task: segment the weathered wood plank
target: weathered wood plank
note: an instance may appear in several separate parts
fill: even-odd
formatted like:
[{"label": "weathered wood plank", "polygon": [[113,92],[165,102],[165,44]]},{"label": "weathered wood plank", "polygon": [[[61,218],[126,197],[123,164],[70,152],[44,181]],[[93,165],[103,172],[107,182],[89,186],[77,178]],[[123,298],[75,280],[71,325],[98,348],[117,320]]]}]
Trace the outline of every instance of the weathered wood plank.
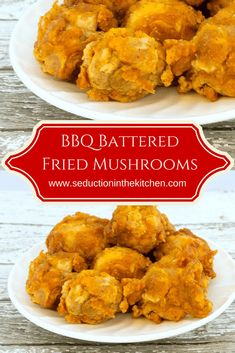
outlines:
[{"label": "weathered wood plank", "polygon": [[[20,210],[19,200],[17,193],[0,195],[5,210],[0,209],[0,222],[5,223],[0,225],[0,248],[5,250],[0,255],[0,315],[1,324],[0,331],[0,353],[41,353],[81,352],[100,353],[104,350],[108,353],[137,353],[141,352],[166,353],[191,352],[216,353],[235,352],[235,303],[224,314],[210,324],[193,332],[167,340],[145,344],[117,345],[102,345],[73,340],[52,334],[35,326],[23,318],[13,307],[8,300],[6,284],[8,275],[13,263],[21,251],[42,240],[53,224],[67,213],[72,213],[78,208],[73,205],[62,205],[56,206],[56,215],[54,205],[43,205],[36,201],[30,202],[31,194],[24,198],[24,208]],[[30,130],[40,119],[78,119],[78,117],[48,105],[26,89],[12,71],[8,55],[8,43],[15,21],[34,0],[0,0],[0,19],[5,19],[0,24],[0,78],[1,82],[0,99],[5,104],[1,107],[0,118],[0,129],[5,129],[0,134],[0,160],[6,152],[14,150],[22,146],[31,134]],[[206,207],[210,204],[200,202],[195,213],[194,205],[189,205],[175,221],[185,226],[189,220],[194,231],[219,243],[235,257],[234,239],[235,227],[232,212],[234,208],[234,196],[221,194],[220,198],[214,197],[214,208]],[[208,125],[204,129],[206,137],[216,148],[229,152],[234,159],[235,155],[235,138],[234,134],[235,120]],[[93,214],[97,214],[100,212],[95,205]],[[203,200],[208,200],[206,194]],[[197,224],[199,218],[202,224]],[[11,222],[16,224],[5,224]]]},{"label": "weathered wood plank", "polygon": [[5,103],[0,112],[0,129],[32,129],[35,124],[41,120],[46,119],[79,119],[79,117],[65,112],[48,104],[29,91],[19,80],[16,76],[13,71],[0,71],[1,90],[0,91],[0,101]]},{"label": "weathered wood plank", "polygon": [[[74,213],[78,210],[87,213],[93,214],[102,217],[110,218],[115,206],[107,204],[103,205],[67,203],[45,204],[36,199],[32,194],[31,190],[27,191],[2,191],[1,188],[0,193],[1,204],[5,206],[0,208],[0,223],[3,225],[16,226],[27,225],[44,226],[51,227],[62,219],[65,215]],[[197,202],[190,204],[160,204],[159,209],[169,215],[170,220],[179,227],[180,225],[185,226],[189,225],[194,229],[201,232],[201,229],[208,230],[212,227],[222,231],[227,228],[230,229],[235,221],[234,216],[235,192],[229,188],[229,192],[216,191],[204,192],[201,197]],[[1,172],[6,178],[7,172]],[[230,172],[233,178],[235,172]],[[228,190],[226,185],[223,187]],[[22,182],[25,181],[22,177]]]},{"label": "weathered wood plank", "polygon": [[224,121],[212,124],[205,125],[203,128],[205,130],[233,130],[234,132],[235,128],[235,119],[231,119],[233,120]]},{"label": "weathered wood plank", "polygon": [[[18,313],[10,302],[0,302],[0,310],[1,328],[0,345],[35,345],[66,345],[79,345],[83,344],[89,347],[95,346],[97,350],[99,345],[101,350],[108,349],[112,345],[103,345],[103,346],[92,343],[87,344],[83,342],[53,334],[37,327],[24,318]],[[235,344],[235,304],[232,304],[222,315],[212,322],[194,331],[175,337],[176,338],[162,340],[157,342],[159,345],[176,344],[174,345],[185,344],[186,346],[203,343],[219,343],[223,340],[224,344],[231,343]],[[128,352],[127,347],[132,348],[142,347],[146,348],[148,346],[155,350],[156,343],[148,343],[150,344],[116,345],[111,348],[114,352]]]},{"label": "weathered wood plank", "polygon": [[9,42],[12,31],[16,23],[15,21],[0,21],[0,70],[12,69],[11,68],[11,67],[9,55],[8,53],[9,49]]},{"label": "weathered wood plank", "polygon": [[[213,343],[213,342],[209,344],[205,343],[195,344],[191,341],[188,346],[184,343],[175,345],[169,344],[161,344],[157,342],[156,343],[145,345],[115,345],[111,346],[103,345],[100,347],[91,347],[90,345],[86,347],[79,347],[79,353],[100,353],[104,351],[107,353],[170,353],[180,353],[185,352],[198,353],[202,352],[205,353],[228,353],[226,352],[234,353],[235,351],[233,341],[225,344],[223,342]],[[78,352],[78,347],[75,343],[73,346],[59,345],[61,346],[34,346],[36,347],[28,346],[21,346],[23,347],[16,346],[4,347],[0,348],[0,353],[73,353]]]},{"label": "weathered wood plank", "polygon": [[10,132],[0,132],[0,160],[8,153],[22,147],[29,138],[31,134],[31,132],[17,131],[12,131]]},{"label": "weathered wood plank", "polygon": [[37,1],[38,0],[9,0],[1,0],[0,5],[0,20],[6,20],[19,19],[20,17],[23,13],[28,7],[29,6]]},{"label": "weathered wood plank", "polygon": [[212,144],[213,146],[219,150],[224,151],[229,153],[234,160],[235,158],[235,135],[234,131],[229,131],[223,130],[225,131],[204,130],[205,136],[207,138],[208,142]]},{"label": "weathered wood plank", "polygon": [[[8,277],[13,266],[11,265],[1,265],[0,263],[0,301],[9,301],[9,298],[7,288],[7,283]],[[0,330],[1,332],[1,328]]]},{"label": "weathered wood plank", "polygon": [[50,229],[50,227],[44,226],[32,226],[34,225],[29,226],[19,225],[18,226],[4,225],[0,224],[1,240],[1,248],[5,251],[0,253],[0,264],[14,263],[17,258],[23,251],[28,249],[36,244],[44,241],[45,237]]}]

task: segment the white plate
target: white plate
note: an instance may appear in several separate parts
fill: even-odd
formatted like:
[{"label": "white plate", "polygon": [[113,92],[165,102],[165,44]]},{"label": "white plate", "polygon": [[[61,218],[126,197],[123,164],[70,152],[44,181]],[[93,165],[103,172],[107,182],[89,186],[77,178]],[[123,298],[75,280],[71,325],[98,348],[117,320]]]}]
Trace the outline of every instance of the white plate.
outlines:
[{"label": "white plate", "polygon": [[170,120],[195,121],[200,124],[205,124],[235,118],[235,98],[222,98],[213,103],[202,97],[194,93],[183,95],[177,93],[175,88],[159,89],[157,94],[146,97],[136,102],[127,104],[114,102],[93,102],[89,100],[84,92],[80,92],[75,85],[55,80],[41,71],[39,66],[33,56],[33,47],[37,33],[37,24],[40,16],[44,14],[50,7],[54,0],[40,0],[39,2],[31,6],[15,27],[11,40],[10,47],[10,58],[15,71],[26,86],[33,92],[48,103],[66,111],[83,117],[100,120],[128,120],[151,119],[160,120],[165,119]]},{"label": "white plate", "polygon": [[[141,342],[162,339],[178,335],[192,330],[204,325],[217,317],[226,310],[235,298],[235,264],[231,257],[220,248],[215,258],[215,270],[218,276],[210,283],[208,296],[213,302],[214,307],[213,311],[208,317],[201,319],[196,319],[188,318],[176,323],[165,321],[158,325],[143,318],[133,320],[129,314],[120,314],[114,319],[98,325],[73,324],[69,324],[54,311],[43,309],[32,303],[25,290],[25,285],[30,261],[35,258],[43,247],[41,244],[34,247],[23,255],[23,257],[16,263],[11,272],[8,283],[9,295],[13,303],[20,313],[33,323],[49,331],[65,336],[78,339],[90,341],[110,343],[122,343]],[[208,242],[212,249],[219,249],[213,242]]]}]

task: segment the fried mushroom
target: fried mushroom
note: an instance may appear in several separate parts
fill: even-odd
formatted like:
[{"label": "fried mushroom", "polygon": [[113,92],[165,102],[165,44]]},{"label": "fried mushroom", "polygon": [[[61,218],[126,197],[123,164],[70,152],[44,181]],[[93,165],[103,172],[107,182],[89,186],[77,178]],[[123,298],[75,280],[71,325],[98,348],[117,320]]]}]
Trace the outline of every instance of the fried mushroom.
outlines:
[{"label": "fried mushroom", "polygon": [[207,242],[203,239],[195,235],[188,229],[182,229],[166,237],[166,242],[159,245],[155,252],[155,256],[156,260],[159,260],[166,255],[170,255],[188,262],[196,260],[200,261],[203,267],[204,272],[208,277],[213,278],[215,277],[215,273],[213,269],[213,259],[217,251],[211,250]]},{"label": "fried mushroom", "polygon": [[204,18],[200,11],[196,11],[192,7],[181,1],[177,0],[140,0],[130,8],[124,21],[124,26],[135,31],[140,30],[157,40],[162,41],[168,39],[179,39],[190,40],[195,35],[200,24],[204,19]]},{"label": "fried mushroom", "polygon": [[124,298],[120,306],[124,313],[132,306],[133,317],[137,317],[144,316],[158,324],[163,320],[178,321],[182,319],[187,315],[194,317],[201,318],[206,317],[212,310],[212,302],[207,298],[207,294],[209,279],[204,273],[202,264],[196,260],[189,262],[185,262],[180,259],[170,255],[166,255],[157,262],[150,266],[146,274],[141,280],[133,279],[124,279],[122,283],[123,287]]},{"label": "fried mushroom", "polygon": [[195,57],[191,64],[191,68],[185,75],[180,77],[179,82],[179,92],[184,93],[193,90],[212,101],[216,101],[221,96],[235,97],[235,33],[234,29],[235,23],[235,2],[233,4],[221,10],[213,17],[206,20],[201,26],[193,40],[196,50]]},{"label": "fried mushroom", "polygon": [[89,97],[94,100],[103,101],[114,100],[122,102],[131,102],[155,92],[156,87],[161,84],[160,77],[164,68],[164,52],[162,46],[152,38],[141,32],[136,32],[123,28],[112,29],[103,35],[102,39],[89,44],[84,51],[83,62],[77,82],[78,87],[87,91]]},{"label": "fried mushroom", "polygon": [[102,5],[93,5],[82,3],[82,2],[72,7],[68,7],[64,5],[60,5],[56,1],[52,8],[40,19],[38,27],[38,35],[34,50],[35,57],[41,65],[42,70],[46,73],[51,75],[58,79],[69,81],[75,81],[79,72],[82,59],[83,51],[87,44],[99,36],[98,30],[104,31],[116,26],[117,22],[112,12]]},{"label": "fried mushroom", "polygon": [[87,266],[83,258],[79,254],[59,252],[52,255],[42,251],[37,258],[32,261],[30,265],[26,288],[27,292],[30,296],[33,302],[45,308],[55,309],[58,304],[60,298],[62,287],[65,281],[72,276],[72,272],[79,272],[87,268]]},{"label": "fried mushroom", "polygon": [[63,315],[64,315],[66,320],[71,323],[76,323],[97,324],[108,320],[114,318],[116,313],[120,311],[119,307],[122,297],[122,291],[121,284],[113,277],[105,273],[100,273],[93,270],[85,270],[72,279],[67,281],[63,286],[62,295],[58,308],[58,312]]},{"label": "fried mushroom", "polygon": [[94,257],[106,247],[106,238],[104,235],[104,227],[108,224],[108,220],[89,215],[84,213],[79,212],[74,215],[66,217],[59,223],[54,227],[48,236],[46,242],[49,252],[53,253],[57,252],[61,250],[67,252],[76,252],[89,261],[92,261]]},{"label": "fried mushroom", "polygon": [[113,214],[112,219],[105,229],[105,233],[110,243],[131,248],[140,252],[141,253],[146,254],[153,250],[156,246],[165,241],[167,234],[170,234],[175,229],[171,224],[165,215],[163,215],[153,206],[118,206]]},{"label": "fried mushroom", "polygon": [[111,248],[107,248],[97,255],[96,259],[95,259],[92,267],[97,271],[101,272],[105,272],[109,274],[119,280],[123,278],[142,278],[144,275],[151,262],[149,259],[136,251],[128,248],[115,246]]}]

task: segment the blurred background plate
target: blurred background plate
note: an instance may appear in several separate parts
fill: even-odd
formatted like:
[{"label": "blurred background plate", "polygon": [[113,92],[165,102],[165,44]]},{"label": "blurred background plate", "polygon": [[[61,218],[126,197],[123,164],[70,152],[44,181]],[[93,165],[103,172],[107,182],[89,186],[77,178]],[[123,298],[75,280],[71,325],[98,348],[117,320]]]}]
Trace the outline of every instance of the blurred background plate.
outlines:
[{"label": "blurred background plate", "polygon": [[39,17],[49,10],[54,0],[41,0],[32,5],[17,24],[13,32],[10,45],[10,54],[12,66],[19,77],[22,81],[31,91],[50,104],[73,114],[91,119],[104,120],[136,120],[143,119],[168,120],[194,121],[200,124],[206,124],[235,118],[235,98],[226,98],[224,97],[213,103],[195,93],[191,93],[184,95],[179,95],[174,88],[159,88],[157,94],[146,97],[133,103],[101,102],[93,102],[89,100],[85,93],[80,91],[75,85],[68,83],[56,80],[42,72],[39,65],[33,57],[33,48],[37,33],[37,26]]}]

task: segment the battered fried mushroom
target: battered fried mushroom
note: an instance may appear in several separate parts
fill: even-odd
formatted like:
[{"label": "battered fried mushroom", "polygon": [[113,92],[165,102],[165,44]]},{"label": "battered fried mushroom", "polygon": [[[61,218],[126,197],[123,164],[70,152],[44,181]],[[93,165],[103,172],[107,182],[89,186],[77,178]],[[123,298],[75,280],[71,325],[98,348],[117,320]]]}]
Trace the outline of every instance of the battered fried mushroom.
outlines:
[{"label": "battered fried mushroom", "polygon": [[205,317],[212,311],[212,304],[207,298],[207,291],[209,279],[204,273],[202,264],[197,260],[186,263],[179,259],[170,255],[164,257],[158,262],[150,266],[145,276],[141,280],[123,279],[123,286],[124,299],[121,304],[122,311],[126,311],[130,305],[135,305],[132,307],[133,317],[138,317],[142,315],[156,323],[160,323],[164,319],[172,321],[178,321],[182,319],[187,315],[200,318]]},{"label": "battered fried mushroom", "polygon": [[113,29],[104,34],[103,38],[88,45],[84,51],[83,62],[77,83],[81,89],[88,89],[88,95],[91,99],[102,101],[114,100],[122,102],[129,102],[134,101],[151,93],[154,93],[156,86],[160,84],[160,77],[164,68],[164,52],[162,46],[152,38],[141,32],[136,32],[123,28]]},{"label": "battered fried mushroom", "polygon": [[111,11],[102,5],[93,5],[81,3],[72,7],[68,7],[63,5],[59,5],[56,1],[52,8],[45,15],[41,17],[38,28],[38,37],[35,44],[34,55],[41,65],[42,70],[56,78],[68,81],[75,81],[77,77],[82,61],[83,50],[87,44],[93,40],[97,39],[98,35],[96,31],[101,30],[105,31],[118,25]]},{"label": "battered fried mushroom", "polygon": [[181,39],[190,40],[195,35],[200,23],[202,22],[204,18],[200,11],[196,11],[190,6],[179,0],[140,0],[130,8],[124,21],[124,26],[133,30],[140,30],[158,40],[162,41],[166,39]]},{"label": "battered fried mushroom", "polygon": [[171,230],[174,231],[174,228],[168,220],[166,216],[161,214],[155,206],[118,206],[114,212],[111,221],[105,229],[105,233],[110,243],[134,249],[144,254],[146,254],[152,250],[158,245],[166,240],[166,235],[170,234]]},{"label": "battered fried mushroom", "polygon": [[234,29],[235,25],[235,3],[218,12],[214,17],[210,18],[203,23],[193,40],[193,42],[196,48],[196,54],[195,58],[192,62],[192,69],[184,76],[180,77],[179,82],[180,85],[179,92],[185,93],[192,89],[196,91],[199,94],[208,98],[209,100],[214,101],[218,99],[219,95],[231,97],[235,97],[235,33]]},{"label": "battered fried mushroom", "polygon": [[72,276],[72,272],[79,272],[87,268],[87,266],[84,260],[80,255],[72,253],[68,254],[68,253],[61,252],[51,255],[42,251],[36,259],[32,261],[30,265],[28,277],[26,285],[26,289],[31,298],[34,303],[38,304],[42,307],[46,308],[55,309],[58,304],[61,293],[63,282]]},{"label": "battered fried mushroom", "polygon": [[101,253],[97,255],[93,265],[94,270],[101,272],[105,272],[111,275],[120,281],[123,278],[142,278],[151,263],[149,259],[145,257],[141,254],[134,250],[127,248],[115,246],[115,247],[105,249]]},{"label": "battered fried mushroom", "polygon": [[166,255],[170,255],[176,258],[180,258],[182,261],[186,261],[188,262],[198,260],[202,263],[203,269],[206,275],[211,278],[215,278],[215,273],[213,269],[213,259],[216,253],[216,251],[211,250],[209,246],[205,240],[193,234],[190,230],[186,229],[182,229],[167,237],[165,243],[159,245],[155,252],[156,261],[160,259]]},{"label": "battered fried mushroom", "polygon": [[68,216],[55,226],[50,233],[46,241],[47,246],[50,253],[54,253],[62,250],[68,252],[76,252],[86,259],[90,261],[100,252],[105,248],[106,244],[106,239],[104,235],[104,227],[108,224],[108,220],[89,215],[84,213],[79,212],[72,216]]},{"label": "battered fried mushroom", "polygon": [[115,314],[119,311],[119,307],[122,297],[122,289],[120,283],[113,277],[105,273],[99,273],[93,270],[84,270],[74,278],[66,282],[63,287],[61,300],[58,308],[58,312],[63,315],[65,315],[66,320],[71,323],[78,323],[95,324],[100,323],[115,317]]}]

